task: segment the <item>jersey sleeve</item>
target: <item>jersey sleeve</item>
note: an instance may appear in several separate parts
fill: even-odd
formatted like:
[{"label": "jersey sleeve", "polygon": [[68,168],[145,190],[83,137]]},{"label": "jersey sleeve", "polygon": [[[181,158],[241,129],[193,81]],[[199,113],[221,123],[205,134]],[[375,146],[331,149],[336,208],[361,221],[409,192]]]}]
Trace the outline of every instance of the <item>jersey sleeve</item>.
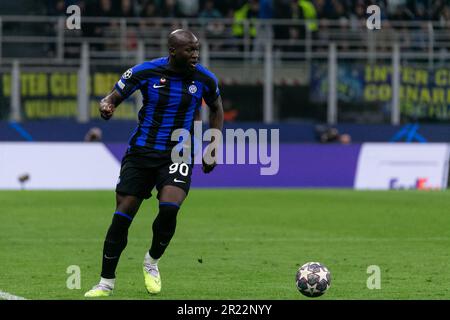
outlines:
[{"label": "jersey sleeve", "polygon": [[145,68],[144,64],[139,64],[125,71],[119,80],[114,87],[124,99],[125,99],[132,95],[134,92],[142,87],[146,80],[144,76],[144,72]]},{"label": "jersey sleeve", "polygon": [[203,92],[203,98],[207,104],[210,104],[214,102],[220,95],[220,90],[218,84],[218,80],[214,74],[210,73],[207,78],[205,82],[205,89]]}]

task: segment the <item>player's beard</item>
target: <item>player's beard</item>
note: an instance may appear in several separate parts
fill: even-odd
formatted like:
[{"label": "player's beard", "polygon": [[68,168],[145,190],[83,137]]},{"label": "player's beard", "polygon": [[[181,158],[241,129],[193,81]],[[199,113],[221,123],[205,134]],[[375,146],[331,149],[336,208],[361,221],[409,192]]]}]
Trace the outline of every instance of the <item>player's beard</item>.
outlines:
[{"label": "player's beard", "polygon": [[174,61],[173,65],[175,69],[174,71],[184,73],[192,73],[195,69],[195,67],[191,67],[191,64],[189,60],[178,60],[174,59]]}]

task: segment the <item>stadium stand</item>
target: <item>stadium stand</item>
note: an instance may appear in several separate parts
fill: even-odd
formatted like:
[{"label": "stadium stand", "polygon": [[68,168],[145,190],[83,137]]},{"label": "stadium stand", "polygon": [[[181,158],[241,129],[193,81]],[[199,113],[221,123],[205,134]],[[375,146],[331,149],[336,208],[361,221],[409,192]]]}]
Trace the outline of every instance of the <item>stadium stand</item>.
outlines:
[{"label": "stadium stand", "polygon": [[[34,121],[49,120],[75,121],[79,104],[77,74],[84,58],[89,64],[89,120],[97,120],[96,103],[108,91],[126,67],[165,54],[165,38],[170,30],[182,27],[192,29],[202,41],[202,62],[215,71],[223,89],[226,122],[300,123],[312,128],[309,137],[313,137],[315,124],[328,123],[339,125],[371,125],[385,128],[392,124],[396,133],[406,124],[419,122],[423,124],[438,123],[445,127],[449,120],[447,89],[450,34],[450,5],[447,1],[407,0],[394,1],[334,0],[255,0],[198,1],[164,0],[94,0],[26,1],[1,2],[0,39],[0,70],[3,89],[0,96],[0,120]],[[331,42],[336,44],[339,83],[336,89],[336,119],[330,118],[328,82]],[[373,3],[381,7],[382,30],[368,30],[366,8]],[[69,5],[77,5],[81,8],[82,26],[81,30],[70,30],[65,25]],[[21,112],[13,111],[12,73],[15,60],[19,66],[21,93],[17,104]],[[392,68],[396,43],[400,51],[399,65],[403,68],[398,91],[392,89]],[[124,106],[117,120],[133,122],[140,100],[134,99]],[[399,91],[398,120],[393,115],[393,93]],[[353,141],[372,141],[361,129],[352,137]],[[83,43],[88,46],[87,57],[82,56]],[[380,131],[379,138],[385,141],[391,138]],[[443,140],[431,132],[430,141]],[[268,97],[266,93],[270,87],[272,92]]]}]

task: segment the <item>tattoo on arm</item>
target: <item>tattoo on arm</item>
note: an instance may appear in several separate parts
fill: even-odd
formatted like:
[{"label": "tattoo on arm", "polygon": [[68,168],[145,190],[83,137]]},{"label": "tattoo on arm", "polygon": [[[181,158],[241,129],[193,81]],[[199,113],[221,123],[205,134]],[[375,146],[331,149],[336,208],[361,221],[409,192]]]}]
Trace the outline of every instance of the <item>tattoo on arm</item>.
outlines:
[{"label": "tattoo on arm", "polygon": [[108,103],[112,104],[116,107],[124,100],[120,94],[114,89],[113,89],[110,94],[107,95],[103,100]]}]

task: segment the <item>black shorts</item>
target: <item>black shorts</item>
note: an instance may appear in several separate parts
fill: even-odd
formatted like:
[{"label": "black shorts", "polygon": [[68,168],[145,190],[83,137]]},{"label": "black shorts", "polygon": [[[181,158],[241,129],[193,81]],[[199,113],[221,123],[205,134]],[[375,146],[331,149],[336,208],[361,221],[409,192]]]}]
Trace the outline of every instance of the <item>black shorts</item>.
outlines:
[{"label": "black shorts", "polygon": [[127,153],[122,160],[120,175],[116,188],[116,192],[135,196],[140,198],[147,199],[151,197],[153,188],[156,187],[158,194],[157,198],[159,199],[159,193],[163,186],[168,185],[172,185],[180,188],[185,191],[186,195],[188,194],[191,182],[192,166],[185,163],[173,163],[170,156],[150,155],[145,156],[138,154]]}]

